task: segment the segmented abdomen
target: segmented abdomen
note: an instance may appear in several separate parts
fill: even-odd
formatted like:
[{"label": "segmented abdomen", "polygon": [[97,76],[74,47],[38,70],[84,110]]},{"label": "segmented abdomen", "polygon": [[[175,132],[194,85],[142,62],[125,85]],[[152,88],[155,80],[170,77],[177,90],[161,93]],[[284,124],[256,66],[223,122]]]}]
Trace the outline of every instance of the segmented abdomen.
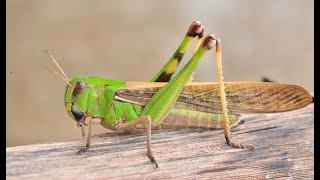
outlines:
[{"label": "segmented abdomen", "polygon": [[[218,129],[223,127],[223,115],[221,114],[217,114],[202,112],[190,110],[180,109],[175,109],[175,108],[170,111],[168,115],[163,121],[161,124],[161,128],[201,128]],[[234,126],[238,125],[240,121],[240,115],[229,115],[230,125],[231,127]]]}]

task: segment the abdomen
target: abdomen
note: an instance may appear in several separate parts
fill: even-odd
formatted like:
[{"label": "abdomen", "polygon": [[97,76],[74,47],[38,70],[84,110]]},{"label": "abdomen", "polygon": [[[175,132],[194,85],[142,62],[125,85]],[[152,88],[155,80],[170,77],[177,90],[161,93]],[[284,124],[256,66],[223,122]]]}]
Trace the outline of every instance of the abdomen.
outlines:
[{"label": "abdomen", "polygon": [[[218,114],[203,112],[198,111],[181,109],[177,109],[173,108],[169,113],[167,117],[165,118],[161,124],[161,128],[203,128],[214,129],[218,129],[223,127],[223,116],[222,114]],[[237,125],[241,122],[240,117],[240,115],[229,115],[230,125],[232,127]]]}]

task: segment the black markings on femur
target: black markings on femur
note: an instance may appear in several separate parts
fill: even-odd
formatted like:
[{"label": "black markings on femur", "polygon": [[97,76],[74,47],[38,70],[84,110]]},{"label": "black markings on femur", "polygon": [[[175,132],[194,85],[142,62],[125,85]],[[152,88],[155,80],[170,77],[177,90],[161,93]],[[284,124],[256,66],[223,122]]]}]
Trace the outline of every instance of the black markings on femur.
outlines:
[{"label": "black markings on femur", "polygon": [[184,55],[184,53],[180,53],[179,51],[176,51],[173,56],[174,59],[177,59],[178,63],[181,61]]},{"label": "black markings on femur", "polygon": [[162,72],[155,82],[167,82],[171,79],[173,72],[168,74],[166,72]]},{"label": "black markings on femur", "polygon": [[82,119],[84,115],[83,112],[81,112],[73,103],[71,107],[71,112],[76,120],[77,121],[81,120]]},{"label": "black markings on femur", "polygon": [[73,91],[73,95],[76,95],[82,92],[87,86],[84,81],[80,80],[78,81],[77,81],[76,85]]},{"label": "black markings on femur", "polygon": [[[155,82],[168,82],[171,78],[174,72],[162,72]],[[184,53],[181,53],[177,50],[174,54],[172,58],[175,59],[178,63],[179,64],[182,59],[184,55]]]}]

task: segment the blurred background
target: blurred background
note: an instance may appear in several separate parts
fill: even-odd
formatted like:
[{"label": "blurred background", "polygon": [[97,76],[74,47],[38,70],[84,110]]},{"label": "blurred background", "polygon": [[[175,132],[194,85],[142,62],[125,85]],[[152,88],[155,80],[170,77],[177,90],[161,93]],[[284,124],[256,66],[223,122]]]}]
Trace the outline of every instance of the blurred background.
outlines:
[{"label": "blurred background", "polygon": [[[64,1],[36,0],[31,1],[7,0],[7,20],[6,24],[7,36],[6,50],[7,54],[6,73],[6,145],[11,146],[65,140],[81,137],[81,132],[74,121],[69,117],[64,108],[64,100],[65,82],[59,78],[41,68],[41,64],[48,64],[55,69],[57,69],[49,56],[41,50],[49,49],[69,78],[76,75],[95,76],[126,81],[148,81],[159,70],[175,51],[193,20],[199,20],[206,28],[206,34],[210,32],[222,40],[223,52],[222,58],[225,81],[260,81],[263,75],[279,82],[297,84],[303,86],[309,91],[314,91],[314,2],[310,0],[270,0],[266,1],[246,0],[239,1],[235,0],[220,1],[210,0],[199,0],[153,1],[143,0],[129,1],[124,0],[90,1],[68,0]],[[194,77],[196,81],[216,81],[216,75],[213,50],[200,63]],[[94,134],[100,134],[107,131],[98,125],[94,130]],[[185,55],[183,66],[190,57],[190,52]]]}]

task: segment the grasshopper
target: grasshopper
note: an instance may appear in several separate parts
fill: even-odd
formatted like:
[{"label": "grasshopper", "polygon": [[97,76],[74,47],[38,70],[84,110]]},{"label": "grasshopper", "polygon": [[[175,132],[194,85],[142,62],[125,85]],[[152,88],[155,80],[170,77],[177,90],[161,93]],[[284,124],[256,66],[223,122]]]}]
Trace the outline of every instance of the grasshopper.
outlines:
[{"label": "grasshopper", "polygon": [[[86,151],[90,146],[90,139],[93,125],[99,124],[108,129],[130,131],[140,129],[146,129],[147,135],[147,155],[158,169],[158,164],[152,152],[151,143],[151,130],[162,128],[197,128],[218,129],[223,128],[226,142],[230,147],[239,148],[255,149],[253,145],[239,143],[231,139],[230,128],[240,125],[244,122],[240,117],[239,113],[269,113],[289,111],[304,107],[312,102],[312,97],[304,88],[296,85],[275,83],[259,82],[224,82],[222,73],[221,54],[222,49],[221,40],[210,34],[204,37],[204,28],[199,21],[194,21],[190,26],[183,40],[173,55],[157,74],[148,82],[127,82],[96,77],[76,76],[69,80],[51,54],[47,51],[63,75],[44,65],[48,69],[61,77],[66,83],[64,102],[66,111],[76,122],[78,127],[89,126],[87,138],[86,148],[80,149],[79,153]],[[216,50],[216,63],[218,82],[191,82],[193,72],[201,58],[214,46]],[[176,75],[172,76],[194,38],[196,39],[192,57],[188,62]]]}]

